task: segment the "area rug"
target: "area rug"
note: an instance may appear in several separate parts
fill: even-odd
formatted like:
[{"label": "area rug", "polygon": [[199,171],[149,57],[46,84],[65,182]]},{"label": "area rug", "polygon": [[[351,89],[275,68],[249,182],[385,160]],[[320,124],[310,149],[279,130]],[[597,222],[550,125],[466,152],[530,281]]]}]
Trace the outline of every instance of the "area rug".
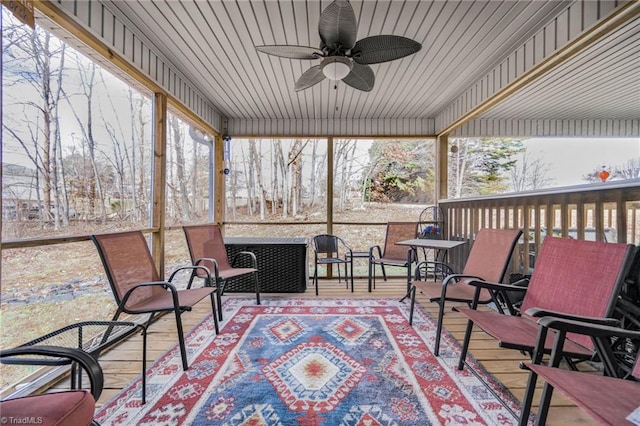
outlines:
[{"label": "area rug", "polygon": [[[431,353],[435,332],[435,320],[417,306],[414,327],[408,324],[408,306],[392,300],[376,299],[340,300],[266,297],[260,306],[255,305],[255,299],[231,297],[223,305],[225,319],[219,335],[215,335],[211,316],[205,319],[186,335],[190,367],[187,372],[182,371],[179,350],[175,347],[157,360],[147,372],[147,403],[141,406],[139,377],[97,412],[96,419],[101,425],[314,425],[376,425],[487,424],[504,425],[517,424],[517,420],[467,368],[462,372],[456,369],[460,345],[448,334],[443,335],[441,356],[436,357]],[[478,364],[471,359],[471,365],[513,411],[518,411],[518,402]]]}]

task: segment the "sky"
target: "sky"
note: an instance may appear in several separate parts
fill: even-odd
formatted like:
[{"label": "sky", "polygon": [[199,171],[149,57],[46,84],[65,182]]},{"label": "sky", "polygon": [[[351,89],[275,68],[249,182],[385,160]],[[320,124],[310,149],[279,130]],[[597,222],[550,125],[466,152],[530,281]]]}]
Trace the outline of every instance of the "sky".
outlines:
[{"label": "sky", "polygon": [[640,158],[640,138],[612,139],[605,139],[573,138],[569,139],[547,138],[533,138],[525,141],[526,151],[534,156],[538,156],[550,167],[550,175],[554,180],[554,186],[561,186],[582,184],[586,183],[581,177],[596,169],[601,169],[603,165],[610,171],[617,166],[624,166],[631,158]]}]

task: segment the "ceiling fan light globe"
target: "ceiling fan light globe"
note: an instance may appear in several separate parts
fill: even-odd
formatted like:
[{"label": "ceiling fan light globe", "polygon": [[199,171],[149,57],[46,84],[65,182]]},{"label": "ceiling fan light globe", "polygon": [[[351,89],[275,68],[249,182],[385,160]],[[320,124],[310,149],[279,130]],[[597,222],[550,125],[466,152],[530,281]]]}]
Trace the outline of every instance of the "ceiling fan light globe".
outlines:
[{"label": "ceiling fan light globe", "polygon": [[337,56],[333,56],[326,58],[322,61],[321,66],[322,71],[326,78],[335,81],[341,80],[345,77],[351,72],[352,64],[351,60],[349,58]]}]

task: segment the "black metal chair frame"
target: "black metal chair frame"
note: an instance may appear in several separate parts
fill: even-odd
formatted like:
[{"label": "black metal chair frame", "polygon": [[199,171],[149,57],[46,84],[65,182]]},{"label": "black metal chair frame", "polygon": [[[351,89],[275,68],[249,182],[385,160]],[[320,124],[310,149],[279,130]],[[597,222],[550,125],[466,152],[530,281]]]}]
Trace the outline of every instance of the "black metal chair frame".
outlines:
[{"label": "black metal chair frame", "polygon": [[[340,265],[345,264],[345,281],[348,289],[350,279],[351,285],[351,292],[354,292],[353,264],[353,252],[349,245],[341,238],[337,236],[329,234],[320,234],[313,237],[311,241],[314,252],[314,272],[313,279],[316,295],[319,295],[318,284],[318,265],[337,265],[338,274],[340,280]],[[347,271],[347,267],[350,267],[350,271]],[[324,254],[326,257],[320,256]]]}]

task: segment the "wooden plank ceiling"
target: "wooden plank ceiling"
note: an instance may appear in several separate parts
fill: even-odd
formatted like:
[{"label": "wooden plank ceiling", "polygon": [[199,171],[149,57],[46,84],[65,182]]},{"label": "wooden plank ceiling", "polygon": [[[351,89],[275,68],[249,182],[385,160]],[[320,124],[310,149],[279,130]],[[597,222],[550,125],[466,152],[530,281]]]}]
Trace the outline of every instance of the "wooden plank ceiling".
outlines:
[{"label": "wooden plank ceiling", "polygon": [[[309,89],[295,93],[293,84],[305,70],[320,62],[278,58],[257,52],[254,46],[273,44],[319,46],[318,23],[321,11],[329,4],[330,0],[248,1],[183,0],[179,1],[107,0],[102,3],[124,21],[138,29],[145,41],[163,55],[213,103],[226,117],[236,119],[370,119],[433,118],[569,5],[571,1],[372,1],[351,1],[358,23],[357,39],[380,34],[400,35],[419,41],[423,47],[417,54],[392,62],[372,65],[376,79],[374,90],[366,93],[326,80]],[[635,19],[501,104],[486,112],[485,118],[524,118],[547,119],[583,118],[638,118],[640,114],[640,20]]]}]

